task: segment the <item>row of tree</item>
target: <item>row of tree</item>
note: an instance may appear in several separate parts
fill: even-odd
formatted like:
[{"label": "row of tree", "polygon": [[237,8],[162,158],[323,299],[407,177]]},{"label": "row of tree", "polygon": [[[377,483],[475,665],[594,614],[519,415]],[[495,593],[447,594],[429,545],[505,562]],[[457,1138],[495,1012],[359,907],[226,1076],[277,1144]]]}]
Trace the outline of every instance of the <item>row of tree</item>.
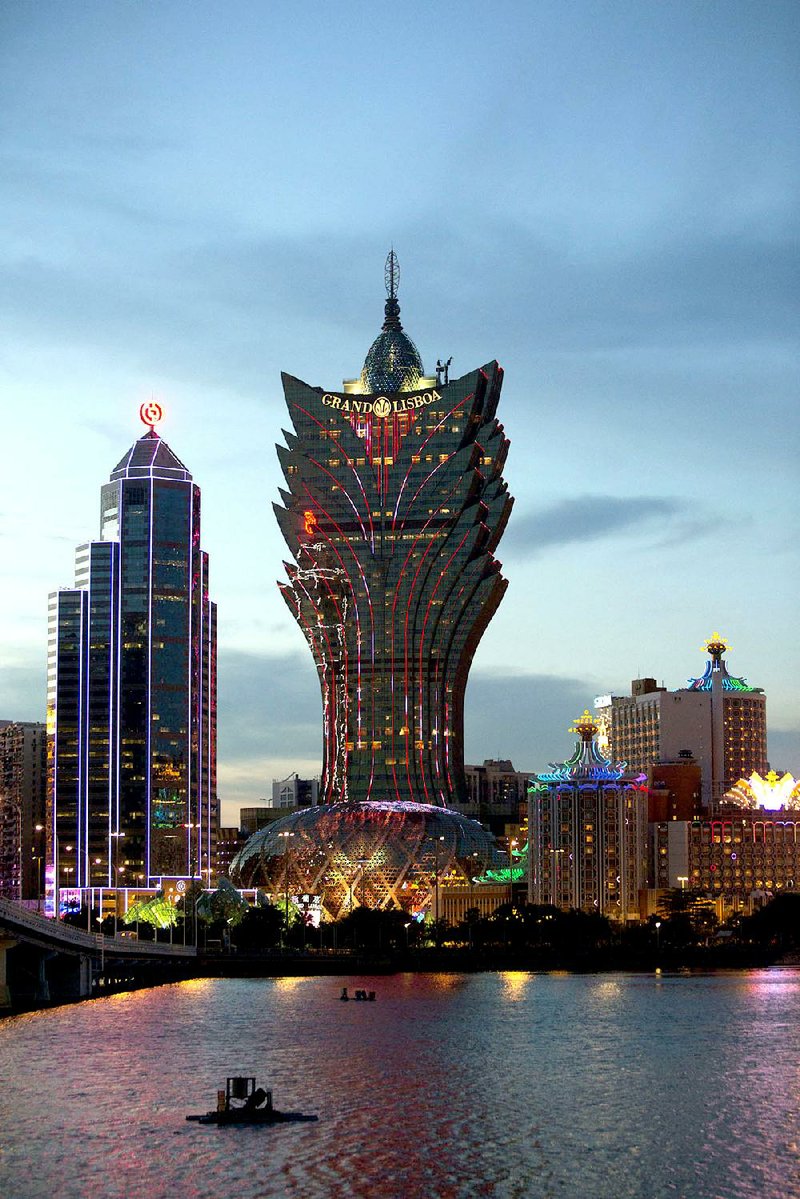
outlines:
[{"label": "row of tree", "polygon": [[[252,908],[225,879],[214,892],[188,891],[178,906],[159,895],[133,904],[123,919],[142,939],[154,938],[253,953],[282,947],[294,950],[348,950],[391,958],[431,948],[444,952],[470,950],[479,955],[506,953],[595,958],[604,954],[645,955],[654,951],[673,954],[724,945],[748,947],[777,955],[800,947],[800,894],[782,893],[751,916],[734,918],[720,929],[711,900],[698,893],[677,890],[666,895],[658,914],[641,923],[617,926],[601,915],[574,910],[563,911],[553,906],[505,903],[487,917],[473,907],[459,924],[415,920],[403,911],[359,907],[338,921],[315,928],[291,909],[287,926],[285,908],[264,902]],[[97,915],[84,910],[64,918],[77,926],[113,933],[113,916],[98,924]]]}]

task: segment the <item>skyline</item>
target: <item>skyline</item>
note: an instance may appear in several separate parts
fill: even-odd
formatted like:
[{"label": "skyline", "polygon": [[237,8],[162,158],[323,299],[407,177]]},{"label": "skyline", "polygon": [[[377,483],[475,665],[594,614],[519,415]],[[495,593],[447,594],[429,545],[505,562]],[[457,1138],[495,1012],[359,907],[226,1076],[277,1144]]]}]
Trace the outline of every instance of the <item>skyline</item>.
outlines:
[{"label": "skyline", "polygon": [[352,3],[323,20],[285,6],[177,4],[166,10],[39,4],[0,15],[6,93],[1,204],[7,235],[1,291],[6,338],[0,380],[14,451],[1,478],[2,560],[0,718],[44,720],[47,593],[71,585],[74,547],[99,533],[96,491],[140,432],[138,406],[154,393],[167,414],[159,432],[200,484],[212,588],[219,607],[220,797],[229,808],[269,794],[271,778],[320,769],[321,723],[316,671],[277,591],[286,550],[270,508],[280,486],[281,369],[330,390],[358,372],[383,317],[383,262],[391,244],[400,256],[402,320],[427,369],[453,355],[453,378],[496,356],[505,371],[501,417],[511,444],[505,475],[517,501],[498,553],[510,587],[477,653],[466,695],[466,761],[509,756],[517,769],[539,771],[569,751],[568,723],[601,692],[627,693],[631,678],[652,674],[673,690],[703,671],[702,643],[717,628],[730,642],[729,669],[767,692],[770,763],[800,776],[795,615],[797,466],[796,307],[798,10],[791,4],[727,4],[724,23],[711,5],[506,4],[368,11]]}]

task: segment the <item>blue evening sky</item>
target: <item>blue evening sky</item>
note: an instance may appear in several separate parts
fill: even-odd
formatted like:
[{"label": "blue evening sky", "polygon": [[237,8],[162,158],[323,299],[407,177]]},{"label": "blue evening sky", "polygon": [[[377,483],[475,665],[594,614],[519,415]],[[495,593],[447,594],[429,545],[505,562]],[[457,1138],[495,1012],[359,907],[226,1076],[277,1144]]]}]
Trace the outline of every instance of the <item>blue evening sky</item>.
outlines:
[{"label": "blue evening sky", "polygon": [[226,818],[290,770],[317,771],[321,744],[319,695],[311,659],[275,588],[285,551],[270,509],[280,481],[274,446],[285,423],[279,370],[329,388],[356,374],[382,321],[384,256],[392,243],[400,258],[402,318],[428,367],[452,354],[454,378],[497,356],[507,372],[500,414],[512,443],[506,474],[517,504],[499,553],[511,587],[477,654],[467,695],[467,760],[509,756],[519,769],[539,770],[570,752],[569,721],[603,691],[627,692],[632,677],[650,673],[673,689],[703,670],[702,642],[717,629],[730,640],[729,668],[767,691],[771,765],[800,773],[798,698],[798,215],[800,7],[792,1],[431,3],[148,2],[35,0],[0,7],[0,170],[3,468],[0,474],[0,717],[44,719],[47,591],[71,583],[74,546],[98,532],[99,487],[141,429],[138,406],[153,393],[166,408],[162,434],[203,488],[203,534],[219,609],[220,783]]}]

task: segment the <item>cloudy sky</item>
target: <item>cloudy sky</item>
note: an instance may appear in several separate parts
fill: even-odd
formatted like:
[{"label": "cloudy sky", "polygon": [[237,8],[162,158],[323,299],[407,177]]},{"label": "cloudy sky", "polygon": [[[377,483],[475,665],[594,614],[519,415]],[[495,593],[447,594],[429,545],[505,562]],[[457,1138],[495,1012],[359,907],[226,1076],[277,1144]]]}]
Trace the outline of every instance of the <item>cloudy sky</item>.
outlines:
[{"label": "cloudy sky", "polygon": [[203,488],[203,531],[220,618],[220,788],[228,817],[286,773],[319,769],[320,707],[314,667],[275,587],[285,552],[270,510],[280,481],[274,447],[285,424],[279,370],[329,388],[356,374],[382,321],[384,256],[392,243],[400,257],[402,318],[430,371],[438,356],[453,356],[453,377],[497,357],[507,372],[500,413],[512,443],[506,474],[517,503],[500,552],[510,589],[477,654],[467,694],[467,760],[510,756],[519,769],[539,769],[570,751],[569,721],[601,691],[627,692],[631,678],[650,673],[673,689],[703,670],[702,642],[718,629],[731,641],[730,669],[767,690],[771,764],[800,773],[798,697],[798,209],[800,10],[794,0],[686,2],[547,0],[441,3],[140,2],[39,0],[0,7],[0,221],[0,373],[4,451],[0,485],[0,717],[43,719],[47,591],[72,582],[74,546],[98,532],[99,487],[141,429],[138,405],[154,394],[168,413],[161,432]]}]

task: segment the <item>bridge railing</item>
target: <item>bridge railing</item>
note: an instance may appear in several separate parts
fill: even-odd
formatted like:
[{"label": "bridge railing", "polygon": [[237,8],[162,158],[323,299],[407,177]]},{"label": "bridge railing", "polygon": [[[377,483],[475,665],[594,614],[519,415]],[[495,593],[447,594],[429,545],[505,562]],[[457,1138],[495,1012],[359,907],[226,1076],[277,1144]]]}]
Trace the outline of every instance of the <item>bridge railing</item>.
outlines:
[{"label": "bridge railing", "polygon": [[117,938],[83,931],[74,927],[30,911],[12,900],[0,898],[0,925],[10,933],[26,931],[40,938],[95,954],[101,951],[108,954],[142,957],[162,956],[167,957],[195,957],[197,953],[196,946],[172,945],[163,943],[146,941],[139,942],[129,938]]}]

